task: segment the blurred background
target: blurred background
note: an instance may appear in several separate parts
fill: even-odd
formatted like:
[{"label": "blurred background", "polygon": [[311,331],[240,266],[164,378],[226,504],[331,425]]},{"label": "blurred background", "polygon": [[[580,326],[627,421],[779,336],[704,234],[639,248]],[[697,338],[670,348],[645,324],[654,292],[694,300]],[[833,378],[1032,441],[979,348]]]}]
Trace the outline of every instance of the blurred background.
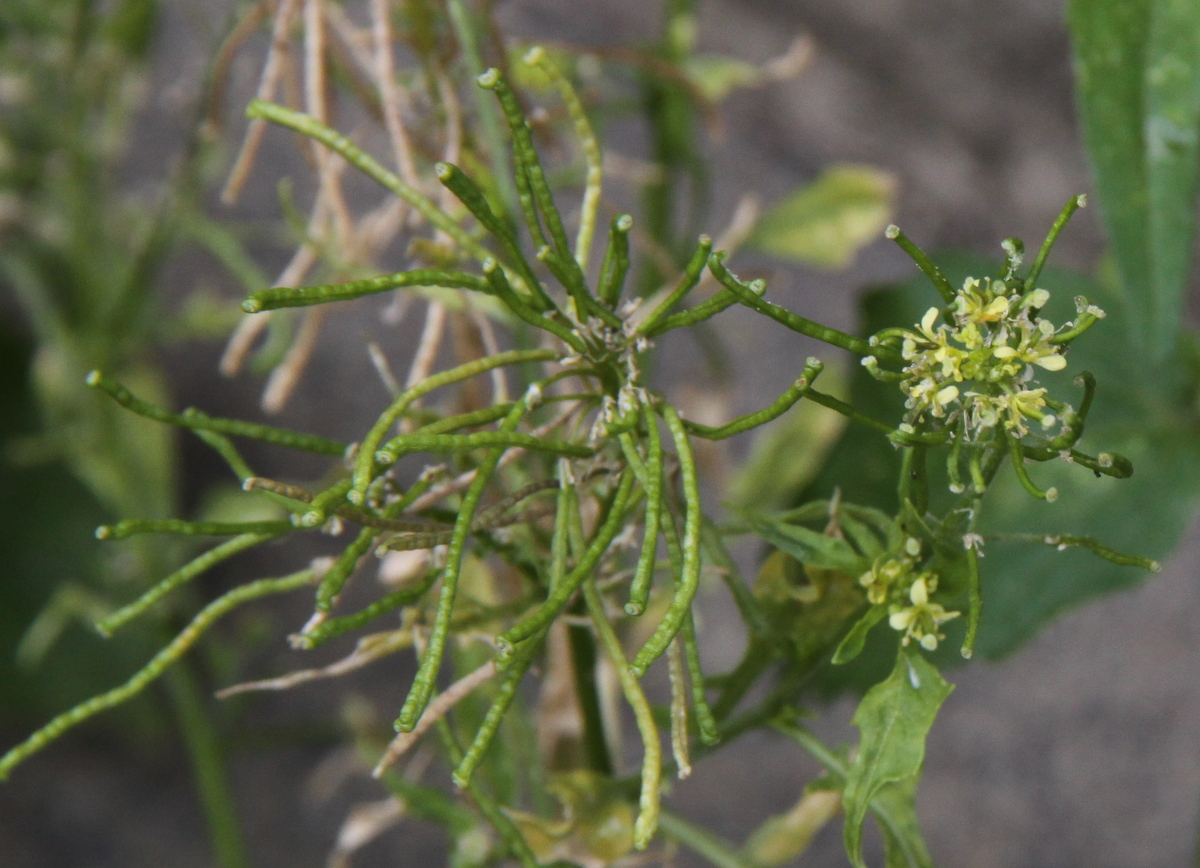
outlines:
[{"label": "blurred background", "polygon": [[[277,179],[304,166],[259,163],[237,207],[222,206],[215,194],[244,128],[239,111],[254,90],[260,56],[236,57],[222,103],[210,106],[202,89],[215,50],[236,18],[228,2],[131,3],[121,55],[82,62],[71,54],[80,34],[35,33],[37,2],[0,10],[0,108],[10,140],[0,152],[0,262],[0,432],[5,444],[0,496],[0,744],[8,746],[68,704],[118,680],[156,647],[153,632],[103,643],[80,625],[110,572],[132,575],[171,555],[146,548],[99,554],[91,534],[107,513],[161,515],[219,498],[219,464],[191,443],[131,441],[117,418],[80,420],[70,407],[88,399],[78,364],[117,366],[146,392],[217,415],[258,418],[263,372],[221,377],[218,362],[242,293],[229,268],[277,274],[290,254],[278,238],[251,236],[252,264],[220,260],[221,239],[175,248],[162,233],[213,233],[204,218],[236,227],[278,217]],[[1074,110],[1063,3],[1028,0],[967,4],[942,0],[701,0],[699,40],[705,50],[760,63],[783,54],[799,36],[811,40],[811,61],[798,77],[735,94],[723,107],[705,152],[712,165],[713,227],[725,226],[747,192],[769,203],[835,162],[877,166],[896,178],[896,222],[925,249],[959,249],[998,256],[1001,238],[1040,239],[1068,196],[1091,188]],[[1155,866],[1191,864],[1200,812],[1200,535],[1193,531],[1165,568],[1142,587],[1064,615],[1008,659],[950,672],[957,687],[933,728],[919,800],[923,828],[937,864],[958,866]],[[172,720],[197,699],[201,679],[184,675],[142,703],[90,723],[17,770],[0,792],[0,863],[13,868],[212,865],[204,815]],[[399,705],[408,674],[389,662],[363,676],[257,700],[247,712],[245,748],[229,756],[233,792],[255,867],[324,865],[350,804],[380,796],[331,750],[345,693],[385,711]],[[298,391],[279,416],[280,424],[353,440],[387,397],[362,347],[410,345],[415,326],[382,322],[379,305],[364,304],[325,323]],[[670,798],[682,813],[730,840],[741,840],[758,818],[787,809],[818,768],[774,736],[754,735],[701,764]],[[659,359],[658,386],[725,417],[763,406],[791,382],[814,346],[740,308],[719,322],[735,378],[696,388],[697,349],[674,346]],[[786,266],[753,253],[741,261],[767,275],[774,301],[831,325],[852,330],[861,288],[911,276],[912,264],[881,239],[841,271]],[[576,45],[625,46],[655,39],[661,9],[631,0],[497,2],[497,18],[513,36]],[[390,831],[355,856],[355,866],[437,864],[442,845],[437,829],[417,821]],[[290,669],[283,638],[303,613],[274,605],[240,635],[259,675]],[[718,587],[703,604],[713,672],[735,661],[741,635]],[[1054,251],[1055,264],[1089,270],[1103,249],[1095,212],[1076,216]],[[67,320],[49,326],[28,314],[39,280],[81,299]],[[256,555],[204,581],[202,590],[285,569]],[[834,822],[800,864],[843,865],[839,823]],[[199,121],[223,124],[223,144],[188,164]],[[849,733],[850,703],[837,703],[815,725],[832,738]],[[107,161],[86,160],[70,136],[114,136]],[[619,130],[605,146],[635,161],[646,143]],[[159,478],[123,488],[106,477],[113,465]],[[68,68],[96,77],[93,100],[66,86]],[[143,73],[105,82],[122,55]],[[115,328],[129,328],[127,349],[109,360]],[[19,155],[41,147],[40,170],[20,170]],[[206,659],[204,673],[241,672],[228,660]],[[152,339],[153,323],[164,316],[179,324]],[[153,298],[134,299],[145,273]],[[268,476],[275,457],[254,454]],[[745,455],[748,443],[734,442],[732,460]],[[168,178],[178,198],[163,202]]]}]

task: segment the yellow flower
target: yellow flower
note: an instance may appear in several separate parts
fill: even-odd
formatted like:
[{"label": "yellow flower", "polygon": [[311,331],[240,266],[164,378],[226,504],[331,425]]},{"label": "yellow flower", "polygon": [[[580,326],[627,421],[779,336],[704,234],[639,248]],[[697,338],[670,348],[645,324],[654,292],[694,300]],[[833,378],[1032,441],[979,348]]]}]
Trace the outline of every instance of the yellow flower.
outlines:
[{"label": "yellow flower", "polygon": [[913,639],[926,650],[931,651],[936,650],[939,640],[946,638],[939,630],[941,625],[960,615],[958,611],[948,612],[940,604],[929,601],[930,586],[936,587],[936,577],[927,573],[918,577],[913,583],[909,591],[910,606],[905,607],[895,606],[889,618],[889,624],[895,631],[903,633],[902,644],[907,646]]},{"label": "yellow flower", "polygon": [[980,281],[974,278],[967,278],[957,295],[954,305],[956,318],[965,323],[989,323],[1001,321],[1008,315],[1011,303],[1010,299],[1006,294],[1007,288],[1002,281],[994,281],[989,278],[985,278],[982,291]]}]

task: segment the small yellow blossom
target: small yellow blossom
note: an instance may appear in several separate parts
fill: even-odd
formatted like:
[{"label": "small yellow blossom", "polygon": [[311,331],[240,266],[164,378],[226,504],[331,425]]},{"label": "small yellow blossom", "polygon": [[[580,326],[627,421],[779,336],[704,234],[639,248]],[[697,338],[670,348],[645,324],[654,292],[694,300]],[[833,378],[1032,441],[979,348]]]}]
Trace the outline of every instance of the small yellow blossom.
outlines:
[{"label": "small yellow blossom", "polygon": [[970,439],[1001,424],[1009,431],[1025,436],[1030,418],[1049,428],[1056,417],[1046,411],[1045,391],[1032,382],[1034,366],[1051,371],[1062,370],[1068,361],[1054,342],[1055,326],[1037,314],[1050,299],[1047,290],[1037,288],[1021,296],[1002,280],[967,278],[948,309],[929,308],[902,342],[901,355],[907,363],[901,388],[907,396],[908,422],[917,423],[927,416],[952,424],[961,418]]},{"label": "small yellow blossom", "polygon": [[889,618],[889,625],[895,630],[904,634],[901,641],[906,647],[913,639],[924,649],[930,651],[936,650],[939,641],[945,638],[939,627],[961,614],[956,611],[947,612],[941,604],[930,602],[929,597],[930,591],[936,588],[936,577],[928,573],[924,573],[916,578],[909,591],[910,606],[894,606]]}]

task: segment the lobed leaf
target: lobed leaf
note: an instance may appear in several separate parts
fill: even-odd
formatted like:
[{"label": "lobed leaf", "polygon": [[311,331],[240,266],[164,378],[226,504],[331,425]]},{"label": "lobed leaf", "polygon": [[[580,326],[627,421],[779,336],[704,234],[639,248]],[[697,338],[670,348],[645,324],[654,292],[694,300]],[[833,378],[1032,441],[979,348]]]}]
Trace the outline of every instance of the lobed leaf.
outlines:
[{"label": "lobed leaf", "polygon": [[[866,692],[852,720],[861,732],[860,745],[847,771],[843,800],[845,815],[844,838],[846,850],[856,868],[866,868],[862,856],[862,826],[873,801],[882,794],[891,806],[902,808],[899,814],[905,820],[888,830],[884,837],[891,842],[890,849],[900,852],[910,850],[916,824],[913,803],[916,782],[924,759],[926,737],[940,707],[953,688],[941,676],[937,669],[919,652],[901,652],[890,676]],[[884,794],[889,784],[894,787]]]}]

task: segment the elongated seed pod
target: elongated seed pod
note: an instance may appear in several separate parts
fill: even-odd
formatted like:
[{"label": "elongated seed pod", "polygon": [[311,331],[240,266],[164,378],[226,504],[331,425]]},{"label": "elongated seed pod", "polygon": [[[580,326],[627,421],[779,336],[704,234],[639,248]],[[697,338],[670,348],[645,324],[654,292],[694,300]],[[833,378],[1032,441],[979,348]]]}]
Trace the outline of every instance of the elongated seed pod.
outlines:
[{"label": "elongated seed pod", "polygon": [[602,263],[598,284],[597,295],[600,301],[610,307],[615,307],[620,298],[630,265],[628,236],[633,224],[633,217],[628,214],[620,214],[611,221],[608,243]]},{"label": "elongated seed pod", "polygon": [[507,253],[508,264],[517,271],[529,290],[533,306],[541,313],[556,310],[555,305],[542,288],[530,264],[522,252],[518,241],[506,222],[498,217],[492,210],[482,190],[460,169],[452,163],[439,162],[435,167],[439,181],[461,201],[484,228],[500,241]]},{"label": "elongated seed pod", "polygon": [[305,570],[282,578],[262,579],[235,588],[206,606],[173,640],[153,657],[150,662],[122,685],[86,701],[58,716],[0,758],[0,780],[5,780],[15,766],[88,718],[121,704],[141,692],[194,645],[214,622],[234,608],[246,602],[265,596],[295,590],[314,581],[313,570]]},{"label": "elongated seed pod", "polygon": [[583,153],[586,167],[585,184],[580,211],[580,225],[576,236],[575,257],[581,271],[586,272],[593,238],[602,185],[603,174],[601,149],[581,100],[569,80],[539,45],[528,50],[524,58],[525,63],[538,66],[555,85],[571,119]]},{"label": "elongated seed pod", "polygon": [[[395,725],[398,732],[411,731],[427,705],[435,685],[447,637],[468,536],[477,507],[504,450],[500,448],[492,448],[483,458],[469,487],[464,495],[447,552],[441,590],[432,628],[414,680]],[[514,407],[501,425],[501,432],[510,432],[517,427],[527,411],[527,400],[523,397]]]},{"label": "elongated seed pod", "polygon": [[431,570],[422,581],[413,586],[400,589],[384,596],[355,613],[325,620],[309,631],[295,635],[296,643],[302,650],[310,650],[337,636],[360,628],[379,617],[397,608],[415,604],[432,587],[438,576],[438,570]]},{"label": "elongated seed pod", "polygon": [[1162,567],[1159,561],[1148,557],[1126,554],[1105,546],[1091,537],[1066,534],[1024,534],[1002,533],[987,536],[988,540],[1036,543],[1053,547],[1060,551],[1077,547],[1086,549],[1098,556],[1113,563],[1124,566],[1135,566],[1156,573],[1160,572]]},{"label": "elongated seed pod", "polygon": [[503,270],[493,258],[483,264],[484,273],[492,283],[495,293],[514,314],[528,324],[553,334],[578,353],[585,353],[587,349],[581,338],[559,322],[543,316],[522,301],[509,284]]},{"label": "elongated seed pod", "polygon": [[378,419],[361,442],[353,474],[353,485],[347,498],[353,503],[362,503],[365,498],[366,490],[372,478],[375,464],[375,453],[387,432],[414,401],[438,388],[465,380],[499,367],[527,362],[546,361],[554,359],[558,354],[552,350],[514,350],[466,363],[431,376],[401,393]]},{"label": "elongated seed pod", "polygon": [[402,181],[345,137],[308,115],[259,99],[253,99],[245,110],[248,117],[261,117],[314,139],[339,154],[362,172],[400,197],[432,224],[452,238],[457,245],[480,261],[490,256],[490,252],[476,241],[451,217],[430,200]]},{"label": "elongated seed pod", "polygon": [[667,651],[668,667],[668,677],[670,688],[670,741],[679,779],[684,779],[690,776],[692,770],[690,760],[689,744],[690,740],[688,720],[687,687],[680,637],[677,636],[670,644]]},{"label": "elongated seed pod", "polygon": [[500,635],[496,640],[503,656],[514,647],[547,627],[558,616],[585,579],[589,576],[619,531],[629,506],[634,484],[634,475],[630,472],[624,472],[604,519],[576,565],[550,593],[544,603],[531,613]]},{"label": "elongated seed pod", "polygon": [[644,466],[644,474],[640,481],[646,494],[645,528],[642,545],[630,588],[629,599],[625,606],[626,613],[635,616],[642,614],[646,608],[653,579],[657,556],[660,520],[663,507],[662,492],[664,461],[661,438],[654,412],[643,410],[646,430],[647,456]]},{"label": "elongated seed pod", "polygon": [[675,409],[670,404],[664,404],[661,411],[674,443],[679,462],[685,506],[685,523],[682,543],[684,559],[682,573],[671,604],[655,632],[636,656],[630,668],[636,677],[642,677],[652,662],[660,656],[680,629],[698,590],[701,564],[700,535],[702,516],[697,471],[688,435]]},{"label": "elongated seed pod", "polygon": [[256,476],[229,439],[224,435],[212,431],[197,429],[193,429],[193,433],[203,442],[215,451],[226,463],[240,482],[244,483],[246,479]]},{"label": "elongated seed pod", "polygon": [[317,590],[315,612],[328,613],[332,610],[337,598],[362,558],[370,552],[374,541],[378,538],[381,532],[377,529],[368,527],[362,529],[357,537],[342,552],[323,578]]},{"label": "elongated seed pod", "polygon": [[113,525],[102,525],[96,528],[95,534],[96,538],[106,540],[120,540],[137,534],[166,533],[188,536],[230,536],[242,534],[273,534],[286,532],[292,529],[291,523],[286,521],[212,522],[194,522],[175,519],[157,520],[125,519]]},{"label": "elongated seed pod", "polygon": [[1038,253],[1025,280],[1024,287],[1026,292],[1033,290],[1050,252],[1060,233],[1076,210],[1087,205],[1087,195],[1077,195],[1071,197],[1057,216]]},{"label": "elongated seed pod", "polygon": [[709,426],[683,419],[684,428],[690,433],[712,440],[720,440],[739,433],[756,428],[780,416],[805,396],[812,383],[824,368],[824,364],[811,356],[807,361],[801,376],[767,408],[737,418],[722,426]]},{"label": "elongated seed pod", "polygon": [[279,536],[285,530],[265,533],[246,533],[236,536],[205,552],[170,574],[148,590],[138,598],[97,623],[95,628],[103,635],[108,636],[118,628],[145,611],[170,592],[195,578],[213,566],[242,551]]},{"label": "elongated seed pod", "polygon": [[254,291],[241,305],[243,310],[248,313],[292,307],[299,307],[354,299],[404,287],[437,286],[464,289],[491,293],[491,286],[483,277],[462,272],[429,269],[408,271],[350,282],[299,287],[275,287]]},{"label": "elongated seed pod", "polygon": [[463,788],[467,787],[475,771],[493,740],[505,715],[514,700],[521,681],[530,668],[544,637],[544,633],[534,639],[524,643],[509,662],[504,671],[504,676],[493,702],[479,727],[471,744],[453,771],[452,778],[456,786]]},{"label": "elongated seed pod", "polygon": [[692,702],[701,741],[709,745],[716,744],[720,739],[718,727],[706,696],[706,684],[701,664],[693,613],[689,611],[684,621],[678,638],[682,640],[683,653],[690,683]]},{"label": "elongated seed pod", "polygon": [[860,338],[820,324],[785,309],[761,298],[759,294],[754,292],[752,286],[741,282],[725,267],[723,253],[714,253],[709,259],[709,270],[722,284],[726,289],[735,294],[740,302],[754,310],[775,320],[789,329],[863,356],[873,356],[882,361],[900,362],[901,358],[897,350],[884,346],[875,346]]},{"label": "elongated seed pod", "polygon": [[713,242],[708,235],[700,235],[697,247],[685,270],[684,274],[674,289],[637,327],[637,334],[648,334],[670,312],[670,308],[681,301],[698,283],[711,253]]},{"label": "elongated seed pod", "polygon": [[581,321],[593,316],[600,318],[611,328],[620,329],[624,323],[615,313],[592,296],[587,286],[585,277],[574,260],[557,252],[549,245],[545,245],[537,252],[537,257],[566,289],[574,301],[578,317]]},{"label": "elongated seed pod", "polygon": [[[514,157],[518,175],[524,175],[528,185],[528,191],[548,230],[555,250],[579,271],[579,267],[573,258],[561,216],[554,202],[552,193],[544,175],[528,123],[513,92],[499,71],[493,68],[488,70],[477,79],[481,86],[494,92],[510,127]],[[538,222],[536,212],[531,220],[527,217],[539,248],[545,245],[545,240],[536,238],[539,233],[533,231]]]},{"label": "elongated seed pod", "polygon": [[952,304],[957,294],[949,281],[933,261],[894,224],[888,226],[885,231],[885,237],[893,241],[905,251],[923,273],[927,276],[946,304]]},{"label": "elongated seed pod", "polygon": [[626,699],[633,711],[643,746],[643,756],[638,816],[634,826],[634,845],[639,849],[645,849],[657,828],[660,808],[659,795],[662,771],[661,750],[658,732],[650,706],[622,651],[620,642],[609,621],[593,579],[589,576],[583,584],[583,591],[588,611],[600,643],[613,666]]},{"label": "elongated seed pod", "polygon": [[1043,490],[1037,487],[1029,476],[1024,464],[1025,459],[1019,437],[1008,433],[1001,434],[1007,442],[1012,465],[1018,480],[1028,493],[1035,498],[1049,502],[1054,502],[1057,498],[1057,489],[1053,487]]},{"label": "elongated seed pod", "polygon": [[533,451],[579,458],[590,457],[596,453],[594,449],[567,441],[551,440],[520,432],[484,431],[467,434],[428,434],[418,431],[411,434],[399,435],[376,451],[375,462],[378,467],[389,467],[404,455],[415,452],[457,452],[498,446],[509,447],[518,447]]},{"label": "elongated seed pod", "polygon": [[310,509],[300,515],[297,524],[302,527],[315,528],[323,524],[330,515],[346,502],[352,483],[351,478],[344,478],[313,497],[310,503]]},{"label": "elongated seed pod", "polygon": [[[693,326],[712,317],[741,300],[741,296],[727,287],[724,287],[709,299],[689,309],[673,313],[660,320],[651,328],[645,329],[643,333],[648,337],[654,337],[676,328]],[[765,292],[766,284],[761,280],[756,280],[742,287],[750,297],[756,298]],[[722,254],[718,254],[710,258],[710,271],[713,258]]]},{"label": "elongated seed pod", "polygon": [[137,414],[161,422],[186,428],[212,431],[223,434],[238,436],[320,454],[341,456],[346,452],[346,444],[311,435],[245,421],[212,417],[193,409],[186,410],[181,414],[172,412],[138,398],[120,384],[96,370],[88,374],[86,381],[87,385],[103,391],[119,404]]}]

